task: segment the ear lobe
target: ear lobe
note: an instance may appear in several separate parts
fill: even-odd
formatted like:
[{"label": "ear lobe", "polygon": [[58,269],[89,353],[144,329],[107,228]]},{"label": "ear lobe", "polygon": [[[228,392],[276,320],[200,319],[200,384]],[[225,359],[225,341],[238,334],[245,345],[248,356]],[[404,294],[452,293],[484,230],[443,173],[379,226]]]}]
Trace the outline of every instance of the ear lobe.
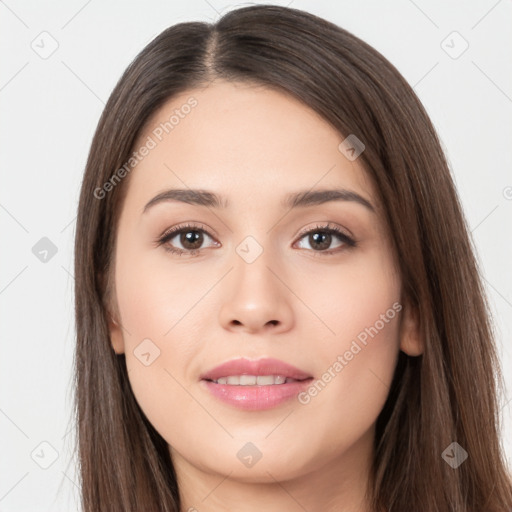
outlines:
[{"label": "ear lobe", "polygon": [[408,302],[404,307],[400,328],[400,349],[409,356],[418,356],[423,354],[424,348],[423,340],[421,340],[419,314],[417,308],[412,307]]}]

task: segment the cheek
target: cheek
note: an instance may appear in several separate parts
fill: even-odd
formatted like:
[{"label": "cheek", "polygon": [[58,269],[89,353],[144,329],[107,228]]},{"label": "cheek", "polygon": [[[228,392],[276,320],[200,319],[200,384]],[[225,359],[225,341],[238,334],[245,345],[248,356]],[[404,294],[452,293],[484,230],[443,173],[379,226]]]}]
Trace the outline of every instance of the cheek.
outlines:
[{"label": "cheek", "polygon": [[[357,317],[339,318],[337,323],[339,335],[322,341],[321,350],[314,355],[323,366],[310,386],[297,397],[302,406],[295,419],[302,418],[309,431],[315,434],[307,437],[309,452],[319,464],[324,460],[357,446],[359,441],[371,431],[387,399],[398,356],[399,315],[389,302],[380,304],[376,301],[371,307],[365,302],[365,308],[360,310]],[[380,320],[381,311],[388,311],[387,322]],[[344,335],[350,332],[356,335]]]},{"label": "cheek", "polygon": [[131,388],[138,404],[155,429],[170,443],[178,436],[187,436],[186,427],[182,418],[197,415],[197,406],[187,392],[188,383],[184,379],[183,371],[194,357],[195,348],[193,342],[195,336],[179,321],[183,314],[183,297],[173,304],[171,292],[157,289],[162,283],[157,284],[149,280],[144,280],[144,274],[139,274],[135,280],[140,286],[131,287],[126,281],[124,287],[124,301],[119,301],[122,318],[126,319],[128,334],[124,332],[126,363]]},{"label": "cheek", "polygon": [[186,436],[190,425],[183,423],[183,417],[195,417],[198,413],[198,406],[189,393],[189,369],[200,352],[205,337],[203,332],[205,315],[214,318],[209,308],[210,295],[205,296],[217,280],[220,272],[203,265],[201,272],[187,267],[185,262],[172,265],[170,258],[162,249],[150,251],[120,236],[115,271],[117,301],[121,320],[125,329],[123,333],[127,369],[132,390],[139,405],[151,423],[169,442],[180,436]]},{"label": "cheek", "polygon": [[387,397],[398,357],[400,316],[402,308],[400,301],[400,280],[389,261],[384,266],[381,259],[367,259],[362,266],[354,266],[336,282],[326,280],[323,287],[316,287],[317,292],[309,295],[310,302],[322,313],[321,318],[332,332],[322,336],[314,354],[319,362],[318,378],[299,400],[307,407],[311,407],[312,416],[320,417],[325,410],[332,411],[333,425],[347,424],[347,411],[350,415],[350,424],[358,428],[368,427],[375,421]]},{"label": "cheek", "polygon": [[332,274],[319,275],[314,279],[308,279],[309,283],[314,282],[314,287],[309,284],[302,292],[313,310],[329,329],[325,329],[323,339],[338,350],[349,350],[352,341],[356,340],[370,347],[370,340],[380,340],[372,345],[371,352],[384,352],[398,346],[398,334],[395,317],[399,317],[401,290],[401,281],[399,275],[394,269],[390,255],[374,251],[369,254],[353,260],[350,265],[341,267],[335,278]]},{"label": "cheek", "polygon": [[[194,307],[202,298],[210,286],[197,272],[187,271],[178,265],[172,266],[161,248],[152,252],[134,247],[128,247],[116,267],[116,290],[120,316],[129,335],[125,332],[126,343],[132,348],[143,339],[150,338],[160,345],[165,345],[180,326],[182,321],[191,325],[190,319],[196,314]],[[190,342],[190,337],[186,337],[186,341]]]}]

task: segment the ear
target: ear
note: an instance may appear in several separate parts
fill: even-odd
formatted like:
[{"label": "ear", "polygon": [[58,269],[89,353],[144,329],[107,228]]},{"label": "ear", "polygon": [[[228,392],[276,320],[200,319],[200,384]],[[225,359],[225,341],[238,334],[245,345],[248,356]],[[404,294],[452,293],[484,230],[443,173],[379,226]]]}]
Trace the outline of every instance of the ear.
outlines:
[{"label": "ear", "polygon": [[122,328],[119,322],[109,313],[107,313],[109,319],[108,324],[110,339],[112,346],[116,354],[122,354],[125,352],[124,341],[123,337]]},{"label": "ear", "polygon": [[119,315],[118,310],[114,284],[111,280],[113,275],[113,270],[106,273],[103,272],[99,273],[98,277],[100,284],[100,289],[103,290],[102,301],[103,308],[106,313],[110,340],[112,347],[116,354],[123,354],[125,351],[124,342],[121,323],[118,319]]},{"label": "ear", "polygon": [[418,356],[423,354],[424,348],[423,340],[422,340],[420,332],[420,325],[418,309],[410,304],[409,302],[406,302],[404,308],[401,320],[400,331],[400,349],[408,355],[411,356]]}]

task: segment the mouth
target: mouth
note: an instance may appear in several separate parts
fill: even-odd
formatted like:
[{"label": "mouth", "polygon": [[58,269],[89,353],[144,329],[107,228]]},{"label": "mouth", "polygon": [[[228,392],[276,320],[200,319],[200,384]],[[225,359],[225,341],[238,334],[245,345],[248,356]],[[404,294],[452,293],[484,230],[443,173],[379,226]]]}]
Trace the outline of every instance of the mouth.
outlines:
[{"label": "mouth", "polygon": [[215,380],[211,379],[204,379],[204,380],[218,384],[234,386],[270,386],[287,384],[293,382],[301,382],[305,380],[309,380],[312,378],[304,379],[295,379],[281,375],[237,375],[222,377]]},{"label": "mouth", "polygon": [[262,359],[253,361],[244,358],[229,361],[209,371],[202,375],[200,384],[214,397],[224,403],[239,409],[256,411],[274,408],[294,398],[313,380],[312,376],[296,367],[275,359]]}]

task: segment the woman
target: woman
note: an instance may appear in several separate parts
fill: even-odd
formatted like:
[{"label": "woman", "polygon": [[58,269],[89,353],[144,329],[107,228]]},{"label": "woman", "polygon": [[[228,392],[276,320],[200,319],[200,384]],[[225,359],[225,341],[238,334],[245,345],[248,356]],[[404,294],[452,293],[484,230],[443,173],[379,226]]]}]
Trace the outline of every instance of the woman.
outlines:
[{"label": "woman", "polygon": [[136,57],[116,86],[104,110],[91,147],[81,191],[75,249],[77,347],[76,352],[76,400],[83,511],[301,510],[372,511],[509,511],[512,506],[512,485],[500,447],[497,391],[502,382],[485,299],[461,207],[434,128],[410,86],[381,54],[345,30],[303,11],[275,6],[252,6],[231,11],[214,24],[184,23],[166,29]]}]

